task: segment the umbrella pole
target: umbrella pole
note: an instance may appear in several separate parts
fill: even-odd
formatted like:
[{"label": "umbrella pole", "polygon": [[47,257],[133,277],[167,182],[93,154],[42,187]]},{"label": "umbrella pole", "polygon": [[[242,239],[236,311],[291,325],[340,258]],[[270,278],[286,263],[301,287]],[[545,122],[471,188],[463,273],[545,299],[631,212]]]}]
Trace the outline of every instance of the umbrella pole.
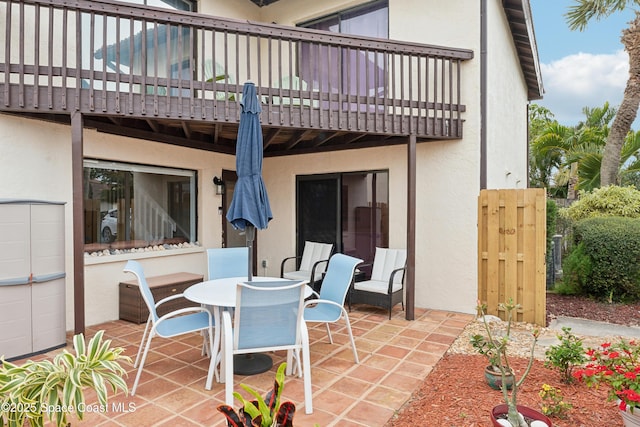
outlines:
[{"label": "umbrella pole", "polygon": [[253,244],[255,237],[255,226],[252,224],[247,224],[245,228],[246,245],[248,248],[249,253],[248,256],[248,280],[251,281],[253,276],[252,275]]}]

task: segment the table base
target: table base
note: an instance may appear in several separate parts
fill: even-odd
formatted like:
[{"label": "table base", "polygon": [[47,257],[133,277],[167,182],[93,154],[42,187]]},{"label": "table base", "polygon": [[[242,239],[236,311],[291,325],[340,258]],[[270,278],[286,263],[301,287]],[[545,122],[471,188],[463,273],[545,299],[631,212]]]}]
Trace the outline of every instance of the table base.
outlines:
[{"label": "table base", "polygon": [[234,355],[234,360],[233,364],[234,368],[234,374],[239,375],[253,375],[268,371],[273,366],[273,362],[270,356],[260,353],[253,353],[249,354],[240,354]]}]

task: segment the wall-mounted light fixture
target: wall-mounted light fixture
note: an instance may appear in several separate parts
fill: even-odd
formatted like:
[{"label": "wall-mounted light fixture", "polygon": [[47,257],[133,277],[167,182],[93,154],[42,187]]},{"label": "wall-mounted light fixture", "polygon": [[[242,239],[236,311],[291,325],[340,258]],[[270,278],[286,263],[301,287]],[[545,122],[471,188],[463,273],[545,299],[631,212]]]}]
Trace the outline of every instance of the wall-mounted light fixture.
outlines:
[{"label": "wall-mounted light fixture", "polygon": [[218,177],[214,175],[213,182],[216,187],[216,195],[220,195],[224,194],[224,181]]}]

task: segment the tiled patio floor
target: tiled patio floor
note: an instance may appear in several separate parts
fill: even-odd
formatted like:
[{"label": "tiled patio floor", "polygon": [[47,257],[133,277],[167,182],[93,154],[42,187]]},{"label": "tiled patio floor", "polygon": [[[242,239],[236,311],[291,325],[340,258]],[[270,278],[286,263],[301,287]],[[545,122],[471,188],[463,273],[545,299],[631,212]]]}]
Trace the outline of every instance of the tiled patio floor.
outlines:
[{"label": "tiled patio floor", "polygon": [[[329,343],[324,325],[309,325],[311,355],[314,413],[309,415],[304,413],[303,385],[301,377],[286,377],[283,398],[295,402],[297,409],[293,424],[297,427],[363,426],[370,427],[383,426],[406,401],[464,328],[473,319],[472,315],[432,310],[415,310],[415,321],[406,321],[398,305],[391,320],[384,311],[366,306],[354,306],[350,316],[361,364],[355,364],[344,324],[332,325],[333,345]],[[108,412],[86,413],[82,423],[72,418],[72,426],[110,427],[115,426],[137,427],[226,426],[224,418],[215,408],[223,402],[224,384],[215,382],[211,392],[204,389],[209,360],[201,355],[201,336],[195,333],[175,340],[154,338],[136,395],[132,397],[120,393],[109,396]],[[135,357],[144,326],[122,321],[114,321],[87,328],[86,337],[92,337],[98,329],[104,329],[106,338],[113,339],[113,345],[125,347],[127,356]],[[252,376],[234,376],[234,384],[244,383],[264,393],[272,386],[276,368],[284,359],[285,353],[272,353],[274,365],[271,371]],[[127,383],[132,386],[136,371],[129,365]],[[95,395],[89,394],[88,400],[95,403]]]}]

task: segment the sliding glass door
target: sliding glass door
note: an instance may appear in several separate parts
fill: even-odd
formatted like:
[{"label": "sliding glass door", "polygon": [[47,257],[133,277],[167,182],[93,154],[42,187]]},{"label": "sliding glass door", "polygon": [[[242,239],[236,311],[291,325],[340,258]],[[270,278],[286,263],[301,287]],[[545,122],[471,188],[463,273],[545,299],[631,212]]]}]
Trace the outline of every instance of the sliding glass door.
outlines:
[{"label": "sliding glass door", "polygon": [[388,171],[365,171],[333,174],[300,176],[297,179],[297,245],[298,255],[301,255],[305,241],[314,241],[335,244],[335,251],[363,259],[367,263],[372,263],[376,247],[388,247],[389,238],[388,183]]}]

